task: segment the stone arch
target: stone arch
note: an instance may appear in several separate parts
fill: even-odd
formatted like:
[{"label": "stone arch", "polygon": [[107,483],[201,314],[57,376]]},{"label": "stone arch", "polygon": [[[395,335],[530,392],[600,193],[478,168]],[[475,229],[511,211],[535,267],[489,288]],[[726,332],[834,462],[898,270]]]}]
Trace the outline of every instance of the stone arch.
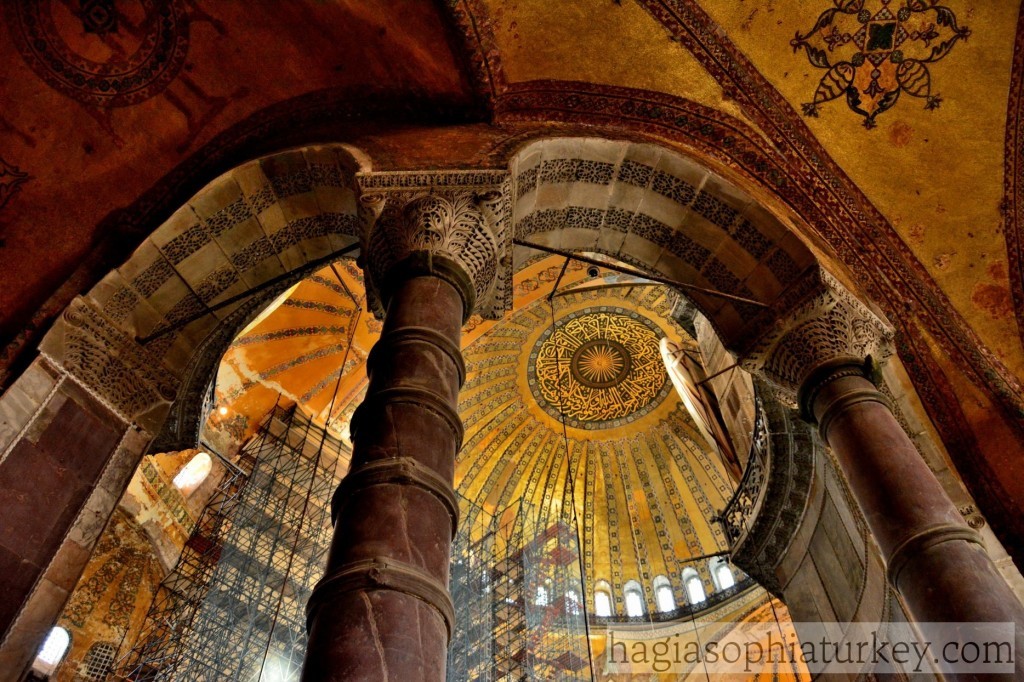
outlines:
[{"label": "stone arch", "polygon": [[787,605],[795,622],[885,623],[891,619],[893,609],[902,609],[887,583],[883,562],[868,528],[835,461],[813,427],[800,419],[796,411],[772,396],[771,388],[758,380],[758,422],[755,428],[753,451],[740,486],[723,515],[729,540],[732,561]]},{"label": "stone arch", "polygon": [[216,363],[235,334],[270,300],[293,283],[358,246],[360,233],[355,174],[370,167],[364,154],[343,145],[326,145],[286,151],[246,163],[212,181],[147,237],[127,261],[70,304],[40,344],[40,355],[3,396],[17,407],[0,432],[0,458],[26,487],[24,500],[47,500],[46,509],[28,502],[24,510],[11,510],[38,524],[41,536],[19,556],[21,603],[11,602],[0,614],[0,669],[22,670],[66,600],[92,548],[141,458],[153,446],[166,450],[195,446],[201,402]]},{"label": "stone arch", "polygon": [[[58,429],[69,417],[57,409],[72,402],[92,421],[104,424],[108,437],[101,443],[87,444],[80,484],[66,506],[73,514],[53,518],[52,541],[36,554],[28,600],[0,623],[9,634],[0,646],[0,665],[20,670],[73,586],[58,583],[76,572],[50,570],[59,555],[87,555],[143,453],[153,444],[162,451],[194,447],[200,407],[215,365],[232,338],[272,297],[300,278],[359,245],[367,214],[358,201],[363,193],[409,193],[438,179],[429,172],[367,174],[369,162],[341,144],[287,151],[243,164],[209,184],[143,241],[130,259],[70,305],[40,346],[41,356],[11,390],[25,395],[31,407],[0,446],[7,457],[32,432]],[[690,290],[685,293],[707,317],[727,347],[738,352],[750,347],[790,309],[819,293],[824,283],[815,259],[795,234],[745,193],[685,157],[655,145],[585,138],[542,140],[527,145],[511,160],[509,171],[471,172],[457,178],[458,186],[502,187],[507,200],[493,202],[494,223],[509,227],[498,245],[509,249],[512,237],[570,251],[596,251],[686,284],[724,292],[730,299]],[[520,246],[515,254],[502,253],[499,268],[529,259],[530,251]],[[492,296],[497,310],[503,293]]]},{"label": "stone arch", "polygon": [[[511,159],[514,234],[517,241],[516,263],[531,258],[527,242],[568,252],[598,252],[657,275],[752,301],[713,297],[690,289],[683,292],[714,328],[723,345],[740,356],[758,351],[760,341],[788,314],[826,290],[842,288],[820,265],[795,233],[745,192],[688,158],[657,145],[592,138],[549,138],[526,143]],[[754,434],[765,459],[751,457],[742,488],[724,518],[739,511],[742,521],[729,533],[734,562],[784,601],[800,604],[794,611],[794,619],[881,622],[887,617],[891,601],[881,559],[840,472],[813,429],[797,417],[787,398],[760,381],[762,435]],[[830,561],[833,576],[845,575],[835,561],[838,551],[853,568],[843,581],[828,577]],[[750,502],[738,511],[744,494]]]},{"label": "stone arch", "polygon": [[262,291],[242,302],[229,315],[225,316],[194,351],[183,374],[176,399],[170,407],[167,417],[151,448],[154,451],[172,451],[194,447],[198,441],[203,418],[202,411],[219,363],[234,337],[271,301],[301,279],[311,274],[317,269],[316,265],[303,267],[286,275],[282,280],[266,286]]},{"label": "stone arch", "polygon": [[[744,191],[716,175],[697,162],[659,145],[593,138],[546,138],[524,145],[509,162],[513,185],[512,219],[515,239],[569,251],[597,252],[691,286],[722,292],[731,298],[712,296],[691,287],[685,294],[709,320],[726,346],[733,350],[742,350],[785,312],[821,289],[820,272],[813,254],[791,230]],[[520,245],[516,252],[517,263],[529,257],[529,249]]]},{"label": "stone arch", "polygon": [[[362,168],[351,150],[339,144],[286,151],[243,164],[210,183],[144,240],[128,260],[72,304],[41,345],[42,353],[92,385],[112,409],[127,420],[155,432],[161,426],[180,388],[189,388],[195,358],[209,356],[275,292],[357,244],[360,233],[353,176]],[[113,359],[103,360],[87,348],[108,348]],[[138,377],[115,387],[118,378],[128,379],[125,370],[134,371]],[[245,297],[256,290],[261,296]]]}]

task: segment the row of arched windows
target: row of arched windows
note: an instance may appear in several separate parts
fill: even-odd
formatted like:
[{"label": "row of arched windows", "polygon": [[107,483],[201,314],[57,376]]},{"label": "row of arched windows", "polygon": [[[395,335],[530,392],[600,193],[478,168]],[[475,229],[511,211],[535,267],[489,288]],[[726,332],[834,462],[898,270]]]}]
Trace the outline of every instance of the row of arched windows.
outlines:
[{"label": "row of arched windows", "polygon": [[[656,610],[661,613],[673,612],[677,607],[676,597],[670,579],[662,574],[654,578],[652,585]],[[681,577],[686,603],[695,605],[706,601],[707,597],[702,579],[693,567],[685,567],[681,573]],[[642,586],[637,580],[631,580],[626,583],[623,590],[626,615],[630,617],[643,616],[646,612],[646,605]],[[725,557],[714,557],[709,563],[709,570],[716,590],[721,591],[735,586],[735,577]],[[595,613],[598,617],[609,617],[613,615],[613,600],[610,585],[605,581],[598,581],[595,587],[594,599]]]}]

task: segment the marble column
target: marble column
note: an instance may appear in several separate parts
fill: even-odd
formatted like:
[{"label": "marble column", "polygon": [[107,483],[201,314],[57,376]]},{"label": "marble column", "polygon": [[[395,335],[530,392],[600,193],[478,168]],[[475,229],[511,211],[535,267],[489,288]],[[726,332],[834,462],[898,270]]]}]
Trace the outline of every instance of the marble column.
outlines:
[{"label": "marble column", "polygon": [[492,284],[496,265],[496,243],[475,194],[421,195],[387,211],[375,206],[376,217],[366,239],[363,264],[372,296],[386,312],[383,330],[367,361],[370,380],[366,398],[352,419],[353,460],[351,469],[331,500],[335,530],[325,576],[315,589],[307,607],[309,642],[303,680],[445,680],[447,646],[453,629],[454,610],[448,590],[451,544],[457,527],[458,507],[453,487],[455,459],[464,435],[457,411],[457,398],[465,373],[460,347],[461,328],[479,295]]},{"label": "marble column", "polygon": [[[882,321],[828,276],[823,293],[781,325],[743,364],[759,370],[790,396],[795,396],[803,418],[817,425],[821,436],[835,455],[886,563],[888,579],[903,599],[914,621],[919,623],[954,622],[1015,622],[1018,652],[1024,651],[1024,609],[991,560],[977,532],[968,526],[894,415],[890,403],[875,385],[877,358],[886,354],[891,332]],[[1024,678],[1024,657],[1017,655],[1017,679]]]}]

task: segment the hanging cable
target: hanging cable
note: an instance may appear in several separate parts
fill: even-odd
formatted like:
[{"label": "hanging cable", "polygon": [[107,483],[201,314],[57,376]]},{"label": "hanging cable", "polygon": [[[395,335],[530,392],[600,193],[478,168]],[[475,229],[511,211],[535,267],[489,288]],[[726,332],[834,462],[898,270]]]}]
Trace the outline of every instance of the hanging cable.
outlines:
[{"label": "hanging cable", "polygon": [[[682,593],[689,607],[689,613],[692,632],[697,642],[698,647],[698,651],[702,651],[704,647],[700,633],[696,621],[696,604],[690,603],[690,599],[685,580],[682,583]],[[702,654],[700,658],[705,674],[706,681],[710,682],[710,675],[707,664],[706,657]],[[696,557],[690,557],[689,562],[691,564],[705,559],[711,556],[717,556],[721,553],[717,553],[713,555],[703,555]]]},{"label": "hanging cable", "polygon": [[[187,316],[180,320],[162,327],[143,337],[136,336],[136,341],[143,346],[174,331],[178,330],[199,319],[231,304],[253,296],[258,293],[283,282],[287,282],[295,276],[291,271],[269,279],[253,288],[227,298],[213,305],[203,304],[203,310]],[[306,272],[314,271],[325,264],[332,263],[347,254],[359,248],[361,243],[356,242],[323,257],[312,260],[303,267]]]},{"label": "hanging cable", "polygon": [[769,308],[770,306],[760,301],[663,277],[613,263],[601,261],[576,253],[516,239],[512,241],[516,245],[569,258],[581,262],[605,268],[647,280],[667,285],[674,288],[763,308]]},{"label": "hanging cable", "polygon": [[[573,254],[525,242],[516,242],[520,245],[567,257],[548,297],[552,337],[557,332],[553,298],[600,289],[627,286],[627,283],[586,287],[560,292],[558,288],[565,274],[570,260],[574,260],[615,270],[631,275],[648,279],[658,284],[666,285],[733,300],[760,305],[764,305],[759,302],[658,277],[616,266]],[[587,591],[586,569],[583,557],[583,546],[576,506],[575,480],[569,446],[565,416],[560,403],[559,412],[567,470],[567,486],[572,506],[572,519],[579,547],[578,557],[581,575],[581,587],[586,629],[588,655],[592,679],[597,679],[590,644],[591,635],[589,619],[586,615],[587,603]],[[693,633],[699,648],[703,646],[696,620],[695,604],[689,604],[690,618]],[[785,638],[773,596],[769,594],[768,602],[780,637]],[[731,499],[735,497],[740,484],[725,475],[727,488],[731,493]],[[731,564],[731,548],[720,552],[691,559],[691,563],[698,560],[718,556],[727,556]],[[702,384],[738,367],[736,363],[714,373],[700,382]],[[561,377],[561,355],[556,344],[556,374]],[[706,679],[710,681],[710,674],[705,656],[700,656]],[[636,543],[635,533],[631,533],[635,553],[639,562],[640,553]],[[748,519],[743,518],[744,530],[749,534]],[[652,614],[648,613],[648,623],[653,628],[654,624]],[[680,349],[676,354],[684,352],[690,355],[689,349]],[[793,672],[797,673],[795,661],[791,661]],[[710,519],[722,521],[721,514]],[[683,585],[683,596],[690,600]],[[728,543],[728,532],[723,528],[725,537]],[[630,513],[630,527],[632,532],[633,521]]]},{"label": "hanging cable", "polygon": [[[284,596],[286,584],[290,577],[302,532],[306,524],[310,503],[313,493],[315,478],[320,467],[328,429],[344,372],[361,316],[361,301],[356,299],[336,269],[333,262],[329,265],[340,283],[355,305],[353,319],[348,333],[346,350],[341,363],[320,440],[312,466],[311,480],[299,516],[298,528],[294,530],[295,537],[283,575],[281,587],[271,622],[271,632],[264,649],[261,673],[266,664],[273,638],[273,631],[276,626]],[[311,417],[307,422],[306,432],[299,450],[300,457],[313,422]]]},{"label": "hanging cable", "polygon": [[361,319],[362,312],[362,303],[365,298],[357,298],[346,284],[333,262],[330,266],[340,285],[341,285],[355,305],[355,315],[348,335],[346,351],[340,368],[331,401],[329,405],[325,422],[325,427],[329,426],[334,417],[333,412],[344,371],[353,343],[356,330]]},{"label": "hanging cable", "polygon": [[[572,468],[572,461],[569,451],[569,443],[564,413],[562,406],[564,401],[560,399],[558,407],[559,411],[565,457],[567,465],[566,485],[569,491],[572,513],[571,517],[576,536],[577,546],[577,561],[579,565],[581,580],[580,588],[581,592],[581,603],[585,628],[587,657],[592,681],[597,679],[591,643],[591,635],[587,605],[588,586],[585,562],[583,558],[583,547],[577,510],[575,488],[575,475]],[[559,275],[548,298],[549,309],[551,317],[551,335],[555,343],[556,375],[561,378],[561,354],[558,348],[553,300],[555,295],[567,269],[570,259],[566,258]]]},{"label": "hanging cable", "polygon": [[[568,463],[567,484],[570,490],[573,512],[573,521],[580,549],[580,568],[582,580],[584,611],[586,615],[586,573],[585,564],[582,558],[582,543],[576,509],[575,496],[575,479],[573,475],[564,413],[559,404],[559,412],[563,435],[564,447]],[[551,334],[555,337],[556,323],[553,302],[554,297],[611,287],[586,287],[579,290],[571,290],[559,293],[558,288],[563,278],[572,255],[567,257],[551,293],[547,296],[551,320]],[[631,507],[627,510],[629,514],[630,535],[637,561],[641,561],[641,555],[633,525],[633,512]],[[589,617],[585,618],[592,678],[596,680],[593,657],[590,647],[590,638]],[[690,608],[691,624],[699,647],[703,645],[696,623],[695,609]],[[556,340],[556,375],[561,377],[561,355]],[[710,676],[706,661],[702,655],[701,659],[706,679],[710,682]],[[654,628],[653,614],[647,610],[646,615],[649,626],[652,632]],[[627,500],[627,505],[632,505],[631,501]],[[687,596],[683,585],[683,595]]]}]

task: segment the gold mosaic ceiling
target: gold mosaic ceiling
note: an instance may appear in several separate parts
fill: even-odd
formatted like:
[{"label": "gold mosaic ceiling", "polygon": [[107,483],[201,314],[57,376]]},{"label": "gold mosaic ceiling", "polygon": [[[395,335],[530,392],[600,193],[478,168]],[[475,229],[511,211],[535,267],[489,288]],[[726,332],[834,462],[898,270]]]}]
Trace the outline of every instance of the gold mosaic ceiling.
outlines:
[{"label": "gold mosaic ceiling", "polygon": [[236,446],[254,433],[260,418],[278,402],[300,404],[306,412],[325,420],[333,402],[336,414],[365,383],[365,359],[380,330],[380,323],[360,308],[365,295],[361,272],[353,261],[347,260],[324,268],[283,294],[241,332],[230,345],[218,369],[216,392],[216,408],[209,416],[206,435],[208,440],[224,449]]},{"label": "gold mosaic ceiling", "polygon": [[[554,299],[554,334],[552,330],[552,309],[544,299],[520,308],[465,350],[468,378],[460,397],[460,411],[467,424],[466,444],[457,463],[456,478],[460,493],[490,514],[499,514],[510,505],[521,503],[554,515],[574,511],[580,522],[587,576],[609,581],[614,595],[621,595],[624,583],[633,578],[648,586],[655,575],[679,576],[687,559],[725,549],[725,541],[712,519],[730,497],[732,484],[714,456],[708,452],[669,383],[659,355],[658,340],[664,335],[678,342],[689,341],[680,328],[667,319],[672,301],[664,287],[627,287],[560,296]],[[567,408],[565,434],[556,406]]]},{"label": "gold mosaic ceiling", "polygon": [[[636,1],[609,3],[596,0],[568,3],[485,1],[502,67],[510,84],[556,78],[669,93],[729,114],[771,138],[772,134],[729,90],[756,86],[752,80],[736,84],[695,56],[672,19],[706,13],[723,43],[728,41],[793,108],[776,114],[807,125],[815,138],[880,211],[974,329],[1017,376],[1024,374],[1024,353],[1010,296],[1005,240],[1004,165],[1007,101],[1019,3],[996,1],[917,3],[883,0],[782,2],[777,0]],[[847,76],[857,95],[846,97]],[[683,5],[675,14],[658,8]],[[723,65],[733,56],[716,55]],[[866,115],[874,125],[865,128]]]},{"label": "gold mosaic ceiling", "polygon": [[[1022,307],[1021,246],[1024,215],[1021,80],[1024,49],[1016,31],[1020,2],[963,0],[576,0],[455,0],[438,4],[413,0],[294,1],[287,3],[115,3],[124,17],[97,33],[71,3],[8,2],[3,5],[4,105],[0,118],[0,271],[7,275],[0,290],[1,382],[16,376],[46,330],[75,295],[101,279],[199,186],[238,162],[277,149],[333,139],[364,149],[378,169],[500,166],[519,142],[569,122],[615,138],[636,136],[696,154],[727,178],[755,175],[751,193],[779,218],[790,219],[831,268],[849,268],[901,330],[900,356],[966,482],[993,522],[1020,551],[1021,447]],[[89,62],[123,83],[150,57],[161,63],[127,97],[103,78],[67,79]],[[134,49],[148,32],[175,38],[174,54]],[[737,150],[746,140],[766,153],[763,161]],[[171,23],[148,20],[163,6],[173,7]],[[781,179],[802,190],[773,195],[772,184]]]},{"label": "gold mosaic ceiling", "polygon": [[[667,288],[602,270],[596,280],[578,263],[568,265],[556,296],[548,299],[564,261],[552,256],[524,268],[514,279],[515,310],[497,323],[472,318],[462,339],[468,376],[460,397],[460,413],[466,425],[465,444],[457,462],[456,487],[472,506],[494,515],[521,503],[554,518],[575,511],[581,527],[588,576],[608,581],[618,596],[627,580],[636,579],[649,586],[655,575],[679,576],[688,559],[725,549],[725,538],[711,519],[724,508],[734,485],[715,455],[709,451],[672,388],[659,355],[661,337],[692,349],[696,343],[669,317],[675,297]],[[381,326],[370,316],[358,312],[364,307],[361,274],[352,262],[342,262],[300,283],[240,334],[227,352],[219,370],[216,401],[205,431],[210,442],[237,443],[255,429],[260,416],[279,399],[296,403],[344,435],[348,419],[366,388],[365,358]],[[559,408],[567,413],[564,431]]]}]

